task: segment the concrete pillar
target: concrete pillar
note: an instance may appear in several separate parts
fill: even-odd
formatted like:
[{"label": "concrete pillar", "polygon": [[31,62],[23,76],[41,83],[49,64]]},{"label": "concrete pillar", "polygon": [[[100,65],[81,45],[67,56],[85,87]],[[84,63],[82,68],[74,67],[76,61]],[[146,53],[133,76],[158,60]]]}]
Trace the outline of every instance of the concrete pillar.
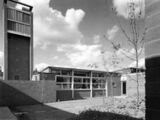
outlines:
[{"label": "concrete pillar", "polygon": [[92,75],[93,77],[92,72],[91,70],[90,77],[90,98],[94,97],[93,96],[93,84],[92,86],[93,82]]},{"label": "concrete pillar", "polygon": [[74,71],[72,69],[72,79],[71,77],[72,81],[71,79],[71,85],[72,95],[72,99],[74,99]]},{"label": "concrete pillar", "polygon": [[108,82],[106,78],[105,88],[105,92],[107,98],[108,96]]},{"label": "concrete pillar", "polygon": [[146,87],[145,85],[146,91],[146,120],[155,120],[159,119],[160,111],[160,0],[145,0],[146,12],[145,19],[146,25],[148,28],[145,41],[145,49],[146,67]]}]

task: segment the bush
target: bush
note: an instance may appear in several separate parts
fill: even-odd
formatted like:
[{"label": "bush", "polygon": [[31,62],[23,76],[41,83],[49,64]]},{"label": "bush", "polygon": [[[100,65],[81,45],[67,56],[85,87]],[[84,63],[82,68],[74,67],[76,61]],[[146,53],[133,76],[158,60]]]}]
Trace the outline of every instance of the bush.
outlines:
[{"label": "bush", "polygon": [[143,118],[144,120],[145,116],[145,101],[144,97],[141,97],[139,103],[139,108],[137,111],[136,107],[137,109],[136,99],[135,97],[119,98],[115,98],[111,97],[113,98],[106,98],[106,103],[102,104],[104,105],[96,106],[95,106],[90,109],[104,112],[109,112],[119,114],[130,116],[137,118]]},{"label": "bush", "polygon": [[114,113],[105,112],[101,112],[96,110],[86,110],[88,111],[84,111],[82,112],[78,115],[72,118],[66,119],[69,120],[143,120],[141,119],[130,117],[126,115],[122,115]]}]

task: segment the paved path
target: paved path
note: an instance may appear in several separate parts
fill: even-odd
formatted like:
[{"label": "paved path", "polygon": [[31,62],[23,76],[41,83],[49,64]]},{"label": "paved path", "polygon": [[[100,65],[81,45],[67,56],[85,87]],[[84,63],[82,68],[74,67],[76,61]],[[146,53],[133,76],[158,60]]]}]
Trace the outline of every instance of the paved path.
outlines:
[{"label": "paved path", "polygon": [[9,109],[8,107],[0,107],[0,120],[18,120],[16,118]]}]

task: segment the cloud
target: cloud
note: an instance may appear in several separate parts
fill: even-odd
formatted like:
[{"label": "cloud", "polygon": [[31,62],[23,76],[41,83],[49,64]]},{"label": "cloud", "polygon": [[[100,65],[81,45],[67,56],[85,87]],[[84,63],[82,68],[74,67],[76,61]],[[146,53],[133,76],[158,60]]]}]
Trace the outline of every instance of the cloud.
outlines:
[{"label": "cloud", "polygon": [[50,45],[53,43],[75,43],[79,41],[80,41],[81,38],[83,38],[83,34],[79,31],[79,26],[85,15],[85,13],[83,10],[79,9],[73,9],[75,8],[68,9],[64,15],[59,11],[55,9],[54,9],[49,6],[50,0],[38,0],[38,3],[37,0],[19,0],[22,2],[29,4],[33,6],[34,18],[34,44],[35,46],[39,46],[43,49],[45,49]]},{"label": "cloud", "polygon": [[68,24],[69,23],[71,28],[76,29],[78,29],[76,28],[80,25],[79,24],[82,20],[85,14],[85,12],[84,11],[80,9],[76,10],[72,8],[70,9],[68,9],[66,13],[65,20]]},{"label": "cloud", "polygon": [[[144,69],[145,65],[145,58],[143,58],[139,59],[139,63],[138,61],[139,67],[143,67]],[[132,62],[129,66],[130,67],[136,67],[136,61]]]},{"label": "cloud", "polygon": [[97,63],[99,62],[101,58],[100,59],[101,55],[101,45],[87,45],[79,43],[77,44],[65,44],[58,47],[57,50],[62,51],[60,52],[65,52],[65,56],[67,57],[71,64],[71,66],[76,67],[84,67],[82,68],[89,66],[87,65]]},{"label": "cloud", "polygon": [[58,58],[58,56],[54,56],[53,59],[57,60]]},{"label": "cloud", "polygon": [[4,54],[1,50],[0,52],[0,58],[1,60],[4,56]]},{"label": "cloud", "polygon": [[40,71],[49,66],[47,63],[41,63],[36,65],[35,64],[35,68],[39,71]]},{"label": "cloud", "polygon": [[112,28],[107,31],[107,36],[109,40],[115,39],[113,38],[115,37],[117,32],[119,31],[119,27],[116,25],[115,24]]},{"label": "cloud", "polygon": [[100,44],[87,45],[79,43],[80,44],[67,44],[59,46],[59,48],[57,48],[60,52],[64,52],[66,57],[66,62],[68,59],[68,63],[70,63],[70,67],[83,68],[89,68],[90,70],[92,64],[93,65],[97,66],[97,68],[92,68],[93,69],[103,70],[107,71],[111,71],[119,68],[114,68],[116,67],[111,64],[112,60],[113,59],[110,59],[112,55],[112,52],[108,51],[106,51],[103,55],[102,52],[102,45]]},{"label": "cloud", "polygon": [[[130,10],[129,6],[130,0],[113,0],[113,5],[116,10],[117,14],[124,17],[124,18],[128,19]],[[144,17],[145,11],[145,0],[132,0],[135,5],[135,14],[137,18],[141,11],[141,17]]]},{"label": "cloud", "polygon": [[100,38],[101,39],[99,35],[95,35],[93,38],[95,44],[98,44],[100,42]]}]

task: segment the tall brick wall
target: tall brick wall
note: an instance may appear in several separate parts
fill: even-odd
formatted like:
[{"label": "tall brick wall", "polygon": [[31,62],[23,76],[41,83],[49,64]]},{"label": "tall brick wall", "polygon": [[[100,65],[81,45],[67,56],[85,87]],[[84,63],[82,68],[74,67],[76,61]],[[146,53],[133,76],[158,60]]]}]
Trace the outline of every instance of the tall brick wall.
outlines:
[{"label": "tall brick wall", "polygon": [[55,102],[56,100],[56,85],[54,81],[22,81],[18,81],[12,80],[14,81],[0,81],[0,106],[11,106],[28,105],[43,103],[50,102]]},{"label": "tall brick wall", "polygon": [[[12,34],[8,34],[8,79],[11,80],[19,80],[17,79],[23,80],[29,80],[30,78],[30,66],[29,68],[30,64],[30,38],[16,35]],[[17,76],[19,76],[19,78],[18,79],[14,78]]]},{"label": "tall brick wall", "polygon": [[157,120],[159,119],[160,111],[160,0],[145,0],[146,12],[146,26],[148,26],[148,31],[147,31],[145,47],[146,66],[146,120]]}]

